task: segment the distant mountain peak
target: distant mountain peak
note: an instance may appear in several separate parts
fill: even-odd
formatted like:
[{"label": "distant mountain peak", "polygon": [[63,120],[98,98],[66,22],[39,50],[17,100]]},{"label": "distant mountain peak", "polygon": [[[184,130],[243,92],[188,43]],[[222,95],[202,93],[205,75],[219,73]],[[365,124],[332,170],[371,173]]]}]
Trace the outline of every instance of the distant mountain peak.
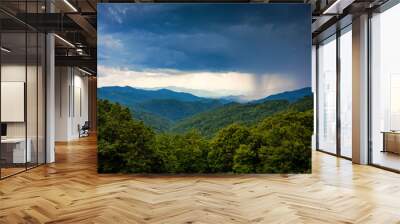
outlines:
[{"label": "distant mountain peak", "polygon": [[286,101],[292,102],[296,101],[307,96],[311,96],[312,95],[312,91],[311,87],[303,87],[305,88],[295,89],[297,90],[285,91],[280,93],[274,94],[259,100],[251,101],[251,103],[259,103],[271,100],[288,100]]},{"label": "distant mountain peak", "polygon": [[101,97],[105,97],[109,95],[116,95],[121,94],[121,91],[127,94],[131,95],[133,101],[142,101],[154,99],[175,99],[183,101],[193,101],[202,100],[203,98],[194,95],[189,93],[182,92],[178,92],[168,89],[164,88],[160,89],[147,89],[137,88],[129,86],[109,86],[105,87],[98,88],[99,96]]}]

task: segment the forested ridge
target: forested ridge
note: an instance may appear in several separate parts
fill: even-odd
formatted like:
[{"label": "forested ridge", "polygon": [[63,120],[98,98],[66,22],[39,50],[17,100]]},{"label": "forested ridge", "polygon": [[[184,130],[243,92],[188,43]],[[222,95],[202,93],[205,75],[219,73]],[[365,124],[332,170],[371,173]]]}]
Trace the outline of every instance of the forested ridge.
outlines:
[{"label": "forested ridge", "polygon": [[170,132],[179,133],[184,133],[195,128],[203,135],[207,137],[212,137],[220,128],[236,122],[245,125],[251,125],[257,123],[265,117],[280,111],[286,110],[293,104],[307,97],[311,105],[308,109],[312,108],[311,87],[308,87],[296,90],[279,93],[258,100],[247,102],[238,102],[234,100],[238,97],[207,98],[195,96],[189,93],[172,91],[168,89],[150,90],[139,89],[127,86],[125,87],[112,86],[99,88],[98,93],[99,99],[106,99],[112,102],[116,102],[129,108],[134,118],[142,121],[158,133],[166,133]]},{"label": "forested ridge", "polygon": [[311,109],[313,104],[312,97],[309,96],[292,103],[285,100],[276,100],[259,103],[245,103],[247,104],[234,103],[228,104],[221,107],[200,113],[182,120],[174,124],[169,130],[170,132],[177,133],[184,133],[193,129],[196,129],[201,134],[206,137],[211,137],[217,133],[220,128],[235,123],[247,126],[256,124],[266,117],[279,112],[288,111],[305,111]]}]

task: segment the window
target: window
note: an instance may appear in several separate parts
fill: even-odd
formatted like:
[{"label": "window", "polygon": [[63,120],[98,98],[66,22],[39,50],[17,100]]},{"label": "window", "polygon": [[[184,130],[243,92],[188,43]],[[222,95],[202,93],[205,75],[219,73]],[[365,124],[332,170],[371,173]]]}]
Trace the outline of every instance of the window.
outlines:
[{"label": "window", "polygon": [[340,42],[340,89],[340,127],[340,150],[341,156],[352,158],[352,37],[351,26],[349,26],[341,31]]},{"label": "window", "polygon": [[399,61],[400,43],[400,31],[397,24],[400,20],[400,4],[399,4],[381,13],[375,14],[371,19],[371,63],[372,67],[371,76],[371,109],[370,113],[371,125],[371,141],[372,139],[371,158],[373,164],[393,169],[400,170],[400,105],[399,101],[400,91],[400,65]]},{"label": "window", "polygon": [[319,45],[317,54],[318,54],[318,92],[318,144],[317,148],[320,150],[332,153],[336,153],[336,82],[336,36],[334,35]]}]

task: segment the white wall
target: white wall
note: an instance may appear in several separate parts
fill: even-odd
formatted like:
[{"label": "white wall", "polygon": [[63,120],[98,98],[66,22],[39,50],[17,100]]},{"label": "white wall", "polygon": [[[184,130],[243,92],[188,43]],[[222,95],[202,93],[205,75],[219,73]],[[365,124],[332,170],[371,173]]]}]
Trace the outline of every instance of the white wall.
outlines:
[{"label": "white wall", "polygon": [[88,79],[86,76],[82,76],[82,73],[75,69],[74,72],[74,80],[73,84],[74,88],[73,87],[74,92],[72,94],[71,98],[74,99],[72,111],[71,127],[72,127],[70,135],[74,138],[75,138],[79,137],[78,126],[78,125],[82,126],[86,120],[87,122],[88,120]]},{"label": "white wall", "polygon": [[[14,64],[14,65],[8,64],[10,65],[2,65],[1,68],[1,81],[16,81],[25,82],[25,75],[26,73],[25,68],[26,70],[25,64],[23,65]],[[7,122],[7,137],[25,137],[25,122]],[[2,110],[6,110],[6,108],[1,108]]]},{"label": "white wall", "polygon": [[[15,64],[3,64],[1,67],[1,82],[22,82],[26,83],[25,77],[26,75],[26,68],[29,75],[33,72],[36,74],[36,67],[32,66],[28,66]],[[7,122],[7,133],[8,137],[25,137],[25,122]],[[37,99],[36,98],[36,89],[28,88],[27,97],[28,104]],[[35,125],[36,123],[36,113],[27,113],[28,122],[35,121]],[[36,86],[36,80],[29,80],[29,84]],[[34,104],[27,106],[35,107],[36,109],[36,100]],[[32,124],[28,124],[28,129],[34,125]],[[7,110],[7,108],[2,108],[2,110]],[[36,126],[33,128],[36,129]],[[29,132],[28,135],[29,138]],[[32,111],[27,111],[30,112]]]},{"label": "white wall", "polygon": [[69,106],[68,102],[69,98],[68,94],[70,82],[69,68],[65,67],[56,67],[55,70],[55,128],[55,141],[68,141],[68,128]]},{"label": "white wall", "polygon": [[88,78],[81,72],[78,69],[70,67],[56,67],[56,75],[55,108],[56,124],[55,141],[70,141],[79,138],[78,125],[82,126],[88,119]]},{"label": "white wall", "polygon": [[[5,122],[7,125],[7,137],[12,138],[24,138],[26,135],[29,140],[32,153],[32,161],[35,162],[38,157],[40,163],[44,163],[44,150],[45,145],[44,138],[45,131],[44,130],[45,123],[44,116],[44,92],[43,85],[44,87],[42,68],[35,66],[15,63],[13,64],[2,64],[1,68],[2,82],[22,82],[26,84],[26,107],[24,101],[22,107],[15,109],[17,108],[1,107],[2,112],[12,113],[16,113],[18,112],[9,110],[21,110],[17,113],[21,113],[23,118],[26,111],[26,121],[24,118],[19,122]],[[24,89],[21,89],[19,94],[24,94]],[[2,89],[2,94],[7,94],[4,89]],[[2,95],[2,98],[7,98],[7,95]]]}]

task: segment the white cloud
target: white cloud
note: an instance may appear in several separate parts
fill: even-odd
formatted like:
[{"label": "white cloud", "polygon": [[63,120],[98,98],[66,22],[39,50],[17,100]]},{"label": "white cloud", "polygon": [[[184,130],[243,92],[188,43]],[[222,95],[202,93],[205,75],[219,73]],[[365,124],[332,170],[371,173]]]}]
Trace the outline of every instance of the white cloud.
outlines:
[{"label": "white cloud", "polygon": [[154,89],[160,88],[179,89],[183,89],[193,94],[208,97],[219,97],[233,95],[241,95],[244,100],[250,100],[262,98],[272,94],[295,89],[303,87],[304,86],[296,86],[296,81],[288,79],[286,75],[275,74],[255,75],[249,73],[231,72],[188,72],[173,70],[146,70],[142,71],[108,67],[100,65],[98,67],[98,87],[111,86],[129,86],[137,88]]},{"label": "white cloud", "polygon": [[109,34],[102,34],[104,35],[99,35],[99,42],[98,40],[99,45],[103,46],[107,48],[116,49],[121,49],[123,45],[122,46],[122,41],[114,36]]},{"label": "white cloud", "polygon": [[123,23],[123,18],[125,15],[127,11],[127,8],[120,6],[116,5],[113,7],[108,7],[108,11],[112,17],[112,19],[121,24]]}]

